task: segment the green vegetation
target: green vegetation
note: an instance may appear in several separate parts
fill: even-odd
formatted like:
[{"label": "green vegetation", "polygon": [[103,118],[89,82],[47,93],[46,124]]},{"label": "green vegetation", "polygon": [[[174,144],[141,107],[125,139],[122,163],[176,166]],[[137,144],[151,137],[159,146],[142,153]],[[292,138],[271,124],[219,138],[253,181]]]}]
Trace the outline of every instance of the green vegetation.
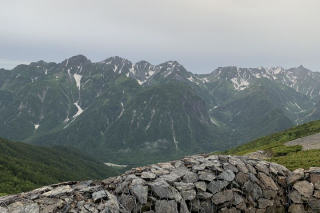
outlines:
[{"label": "green vegetation", "polygon": [[305,150],[307,151],[291,152],[284,156],[276,157],[271,158],[271,161],[284,165],[288,168],[288,169],[293,170],[297,168],[302,168],[307,169],[311,167],[319,167],[320,163],[320,150]]},{"label": "green vegetation", "polygon": [[271,156],[270,161],[272,161],[283,165],[292,170],[298,168],[304,168],[306,169],[313,166],[320,166],[320,150],[311,150],[303,151],[301,146],[285,146],[284,143],[300,138],[305,137],[309,135],[315,134],[320,132],[320,121],[315,121],[298,126],[292,128],[269,136],[263,137],[248,143],[227,151],[223,154],[239,155],[243,155],[260,150],[267,152]]},{"label": "green vegetation", "polygon": [[113,169],[80,154],[76,151],[66,148],[62,148],[56,147],[52,148],[40,147],[17,142],[12,142],[4,139],[0,139],[0,196],[7,194],[17,193],[25,191],[28,191],[41,186],[64,181],[107,178],[105,177],[117,175],[119,172]]}]

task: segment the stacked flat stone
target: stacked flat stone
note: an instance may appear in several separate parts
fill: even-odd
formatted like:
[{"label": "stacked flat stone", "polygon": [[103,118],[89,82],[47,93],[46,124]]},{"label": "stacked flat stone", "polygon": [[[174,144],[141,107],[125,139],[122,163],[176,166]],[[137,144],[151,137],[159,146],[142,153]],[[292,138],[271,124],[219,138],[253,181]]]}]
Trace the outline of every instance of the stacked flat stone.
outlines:
[{"label": "stacked flat stone", "polygon": [[0,213],[14,212],[25,213],[50,212],[94,212],[117,213],[139,212],[152,213],[233,212],[320,212],[320,168],[312,168],[307,171],[301,169],[291,172],[286,168],[277,164],[251,158],[217,155],[195,155],[180,160],[143,167],[133,169],[119,176],[100,181],[69,182],[43,187],[30,192],[0,198]]},{"label": "stacked flat stone", "polygon": [[311,211],[316,212],[320,212],[320,168],[311,167],[309,170],[299,169],[293,171],[287,180],[288,187],[289,191],[288,196],[290,205],[289,208],[289,212],[297,213],[300,212],[304,212],[306,208],[310,213]]}]

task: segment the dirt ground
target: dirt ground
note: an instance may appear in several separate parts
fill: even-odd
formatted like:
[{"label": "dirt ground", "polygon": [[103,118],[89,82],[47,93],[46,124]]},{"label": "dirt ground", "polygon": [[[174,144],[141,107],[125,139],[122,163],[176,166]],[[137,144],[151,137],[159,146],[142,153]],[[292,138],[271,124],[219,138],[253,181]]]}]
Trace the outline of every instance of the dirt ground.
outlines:
[{"label": "dirt ground", "polygon": [[285,145],[289,146],[300,145],[303,147],[303,150],[318,149],[320,149],[320,133],[316,134],[301,138],[285,143]]}]

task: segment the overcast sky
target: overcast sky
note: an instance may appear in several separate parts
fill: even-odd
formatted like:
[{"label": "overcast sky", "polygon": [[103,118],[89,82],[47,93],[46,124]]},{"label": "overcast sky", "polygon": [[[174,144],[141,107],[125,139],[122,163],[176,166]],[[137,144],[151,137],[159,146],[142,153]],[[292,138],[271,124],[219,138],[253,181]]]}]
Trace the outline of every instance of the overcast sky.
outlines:
[{"label": "overcast sky", "polygon": [[315,0],[0,0],[0,67],[10,68],[20,63],[42,60],[59,62],[73,55],[83,54],[93,61],[98,61],[116,55],[127,58],[134,62],[144,59],[154,64],[158,64],[168,60],[177,60],[189,70],[196,73],[207,73],[220,66],[233,65],[244,67],[271,66],[280,65],[286,67],[293,67],[301,64],[315,71],[320,71],[320,0]]}]

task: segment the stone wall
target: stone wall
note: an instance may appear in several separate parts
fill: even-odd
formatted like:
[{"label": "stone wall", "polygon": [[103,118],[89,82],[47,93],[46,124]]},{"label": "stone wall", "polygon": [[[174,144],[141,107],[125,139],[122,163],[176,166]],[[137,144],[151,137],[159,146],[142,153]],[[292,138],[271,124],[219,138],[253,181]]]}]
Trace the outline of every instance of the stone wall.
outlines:
[{"label": "stone wall", "polygon": [[26,213],[49,212],[97,212],[116,213],[121,212],[176,213],[181,212],[185,213],[192,212],[320,212],[320,168],[312,168],[307,171],[300,169],[292,172],[280,165],[246,157],[197,155],[185,158],[181,160],[147,166],[133,169],[120,176],[99,181],[69,182],[43,187],[30,192],[0,198],[0,213],[13,212]]}]

